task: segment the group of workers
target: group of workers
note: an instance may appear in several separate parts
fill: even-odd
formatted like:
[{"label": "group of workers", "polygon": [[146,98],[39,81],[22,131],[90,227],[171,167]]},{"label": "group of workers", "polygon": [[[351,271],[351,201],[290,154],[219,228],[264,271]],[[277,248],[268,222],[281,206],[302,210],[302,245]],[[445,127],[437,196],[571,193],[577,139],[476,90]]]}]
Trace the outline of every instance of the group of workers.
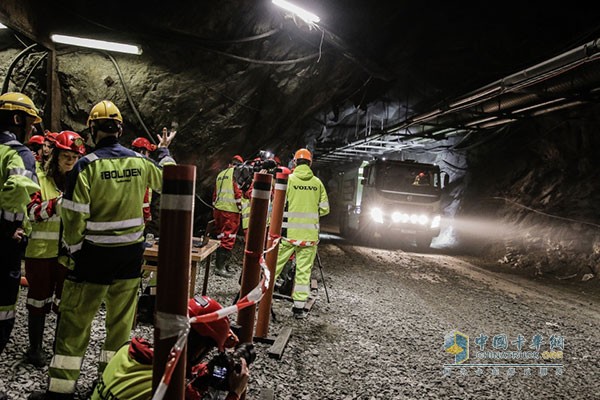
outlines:
[{"label": "group of workers", "polygon": [[[87,122],[94,150],[88,153],[84,140],[77,132],[65,131],[31,137],[42,120],[38,109],[29,97],[22,93],[10,92],[0,95],[0,249],[5,259],[0,268],[0,355],[8,342],[14,325],[16,304],[21,280],[21,262],[24,256],[28,289],[27,298],[29,345],[24,357],[25,361],[38,367],[46,364],[43,342],[46,316],[53,309],[58,315],[46,391],[31,393],[30,399],[73,399],[82,364],[89,342],[93,319],[104,303],[106,335],[98,360],[99,383],[95,386],[94,399],[136,398],[129,379],[135,375],[140,386],[135,393],[151,393],[152,348],[148,343],[138,339],[129,340],[134,320],[143,260],[145,223],[150,219],[149,204],[151,191],[160,191],[162,183],[162,166],[174,162],[167,149],[175,134],[164,129],[157,146],[142,138],[135,139],[131,149],[120,145],[119,139],[123,132],[123,119],[117,105],[105,99],[92,107]],[[329,212],[327,194],[322,183],[311,171],[312,154],[306,148],[295,152],[293,172],[289,175],[287,195],[276,276],[280,274],[290,255],[295,254],[297,264],[295,281],[293,314],[299,319],[307,316],[304,309],[309,294],[311,269],[315,258],[319,231],[319,218]],[[227,169],[218,174],[214,200],[214,216],[221,244],[217,252],[217,271],[224,272],[242,219],[242,212],[250,207],[251,187],[242,192],[236,181],[235,168],[244,162],[236,155]],[[207,323],[193,324],[188,346],[190,383],[208,372],[200,359],[215,346],[221,351],[236,344],[237,340],[229,329],[229,322],[226,318]],[[199,316],[222,308],[217,302],[206,296],[189,300],[189,316]],[[246,390],[248,370],[244,363],[243,369],[230,376],[228,400],[236,399]],[[186,389],[186,398],[199,398],[206,388],[193,384]],[[156,162],[149,155],[155,150],[158,154]],[[0,400],[9,398],[0,392]]]},{"label": "group of workers", "polygon": [[[322,182],[311,170],[312,154],[308,149],[302,148],[295,152],[293,160],[292,170],[288,177],[282,227],[281,241],[279,247],[275,278],[279,276],[290,257],[295,256],[296,264],[294,287],[292,294],[293,304],[292,311],[295,318],[302,319],[308,316],[305,308],[310,292],[310,282],[312,267],[316,256],[320,230],[319,219],[329,213],[330,209],[327,192]],[[242,156],[236,155],[231,160],[227,168],[220,172],[217,177],[213,197],[213,213],[217,236],[220,241],[216,259],[216,274],[226,277],[230,276],[227,267],[240,225],[246,230],[249,213],[252,184],[245,191],[240,188],[244,186],[240,179],[236,179],[236,171],[244,162]]]}]

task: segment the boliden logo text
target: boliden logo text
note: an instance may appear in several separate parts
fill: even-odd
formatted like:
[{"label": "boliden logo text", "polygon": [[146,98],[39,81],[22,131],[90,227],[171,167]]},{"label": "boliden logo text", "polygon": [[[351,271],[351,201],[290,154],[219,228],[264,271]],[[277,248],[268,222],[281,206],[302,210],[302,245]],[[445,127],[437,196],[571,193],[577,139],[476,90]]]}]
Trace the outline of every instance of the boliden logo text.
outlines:
[{"label": "boliden logo text", "polygon": [[102,179],[117,179],[128,178],[142,175],[141,174],[141,168],[129,168],[131,169],[126,169],[119,171],[115,170],[107,171],[101,171],[100,174]]}]

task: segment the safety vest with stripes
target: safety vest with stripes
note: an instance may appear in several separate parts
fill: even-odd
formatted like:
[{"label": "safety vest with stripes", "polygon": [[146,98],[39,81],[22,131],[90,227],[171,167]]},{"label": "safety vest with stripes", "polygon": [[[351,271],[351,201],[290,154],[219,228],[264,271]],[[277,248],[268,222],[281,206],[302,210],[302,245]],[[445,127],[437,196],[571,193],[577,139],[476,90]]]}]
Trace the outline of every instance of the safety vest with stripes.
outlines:
[{"label": "safety vest with stripes", "polygon": [[[212,205],[218,210],[239,213],[241,208],[241,197],[236,194],[234,185],[236,185],[233,178],[234,170],[232,166],[218,173],[216,180],[215,191],[215,198]],[[238,188],[238,192],[242,193]]]},{"label": "safety vest with stripes", "polygon": [[282,236],[287,239],[297,241],[313,242],[314,245],[318,241],[319,233],[319,218],[328,214],[330,209],[327,194],[324,186],[320,179],[315,176],[308,165],[300,165],[295,168],[293,173],[289,175],[286,194],[286,204],[283,217],[282,230]]},{"label": "safety vest with stripes", "polygon": [[17,140],[15,135],[9,132],[0,132],[0,219],[3,221],[1,225],[5,226],[14,232],[13,228],[22,226],[27,235],[31,228],[26,217],[27,207],[30,201],[30,196],[40,189],[35,171],[35,160],[31,151]]},{"label": "safety vest with stripes", "polygon": [[[67,179],[67,190],[63,197],[61,213],[64,228],[63,239],[71,253],[78,251],[85,240],[97,246],[113,247],[143,242],[144,221],[142,207],[147,186],[159,193],[162,185],[162,169],[156,162],[120,145],[115,137],[110,136],[100,141],[95,151],[81,158],[75,165]],[[168,152],[167,148],[162,148],[164,157]]]},{"label": "safety vest with stripes", "polygon": [[[58,256],[59,246],[60,220],[59,212],[49,216],[46,211],[48,200],[55,199],[60,196],[60,192],[57,188],[53,178],[46,175],[42,170],[38,169],[38,176],[41,189],[41,194],[42,202],[40,206],[41,210],[40,216],[45,220],[36,222],[34,214],[28,217],[32,223],[32,230],[25,254],[26,258],[53,258]],[[33,211],[34,210],[30,210],[30,215]]]}]

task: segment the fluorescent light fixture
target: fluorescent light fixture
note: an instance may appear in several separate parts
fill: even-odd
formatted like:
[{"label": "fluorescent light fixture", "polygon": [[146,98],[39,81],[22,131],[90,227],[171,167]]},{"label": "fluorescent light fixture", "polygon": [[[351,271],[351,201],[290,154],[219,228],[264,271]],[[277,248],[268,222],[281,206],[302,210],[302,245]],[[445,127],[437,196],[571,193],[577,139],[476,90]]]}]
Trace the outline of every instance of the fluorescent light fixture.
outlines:
[{"label": "fluorescent light fixture", "polygon": [[143,52],[139,46],[99,40],[56,34],[52,34],[51,39],[53,42],[90,48],[133,54],[139,55]]},{"label": "fluorescent light fixture", "polygon": [[0,24],[0,29],[6,29],[9,28],[5,25],[1,23]]},{"label": "fluorescent light fixture", "polygon": [[278,6],[295,14],[306,22],[310,24],[318,23],[320,20],[320,18],[314,14],[307,11],[287,1],[283,0],[272,0],[272,3]]}]

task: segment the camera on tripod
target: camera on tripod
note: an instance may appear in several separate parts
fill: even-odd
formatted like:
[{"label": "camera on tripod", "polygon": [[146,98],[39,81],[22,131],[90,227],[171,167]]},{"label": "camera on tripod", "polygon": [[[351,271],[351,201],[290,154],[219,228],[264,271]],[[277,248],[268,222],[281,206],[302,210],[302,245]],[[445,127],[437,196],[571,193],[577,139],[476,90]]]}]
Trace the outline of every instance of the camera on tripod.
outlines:
[{"label": "camera on tripod", "polygon": [[245,359],[248,366],[257,358],[253,343],[243,343],[238,346],[233,353],[223,352],[219,353],[208,362],[209,380],[207,385],[217,390],[229,391],[229,378],[232,372],[235,371],[240,374],[241,370],[241,358]]}]

